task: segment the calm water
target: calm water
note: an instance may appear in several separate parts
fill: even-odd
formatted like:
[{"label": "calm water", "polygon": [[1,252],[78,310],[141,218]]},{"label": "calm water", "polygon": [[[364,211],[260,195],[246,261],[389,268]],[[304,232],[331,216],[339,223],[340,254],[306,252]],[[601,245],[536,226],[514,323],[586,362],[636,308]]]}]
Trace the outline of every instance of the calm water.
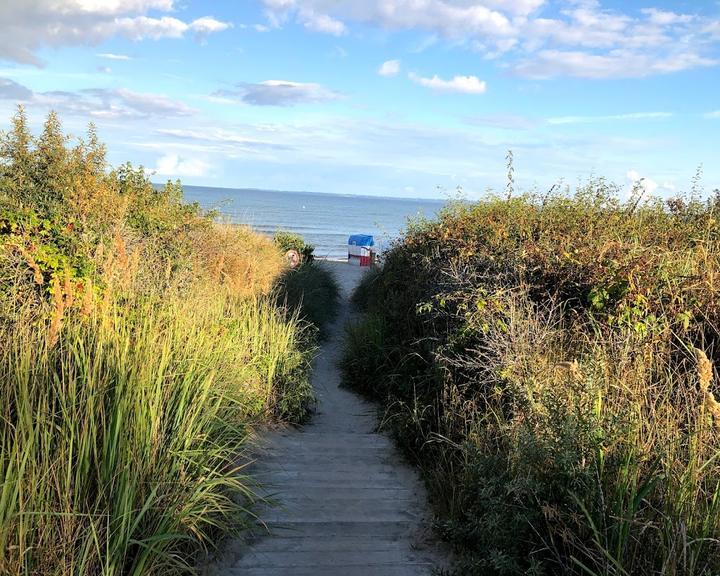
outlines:
[{"label": "calm water", "polygon": [[301,234],[307,242],[316,246],[315,254],[320,257],[338,258],[347,256],[347,241],[350,234],[372,234],[381,250],[406,227],[407,219],[419,215],[427,217],[433,217],[443,205],[443,200],[423,200],[352,196],[348,195],[269,191],[249,189],[236,189],[183,186],[186,200],[198,202],[202,207],[217,209],[234,223],[248,224],[258,231],[271,235],[278,230],[288,230]]}]

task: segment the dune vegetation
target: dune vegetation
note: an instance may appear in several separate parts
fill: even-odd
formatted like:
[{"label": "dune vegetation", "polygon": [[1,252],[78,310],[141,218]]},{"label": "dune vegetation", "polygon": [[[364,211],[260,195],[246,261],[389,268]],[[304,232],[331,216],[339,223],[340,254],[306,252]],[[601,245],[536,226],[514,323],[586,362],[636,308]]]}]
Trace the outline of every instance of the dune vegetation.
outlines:
[{"label": "dune vegetation", "polygon": [[365,314],[349,330],[343,365],[346,383],[386,403],[385,423],[423,471],[437,512],[439,529],[458,552],[457,574],[711,575],[720,573],[720,390],[716,369],[720,364],[720,192],[702,194],[696,182],[692,193],[666,201],[643,198],[639,188],[627,202],[618,200],[620,189],[597,179],[574,191],[492,197],[477,203],[454,203],[434,221],[415,222],[386,255],[381,268],[366,276],[354,299]]},{"label": "dune vegetation", "polygon": [[184,202],[179,182],[155,188],[144,171],[126,164],[111,170],[92,126],[84,140],[72,140],[63,134],[58,118],[51,113],[40,136],[31,135],[22,109],[0,143],[0,497],[0,574],[125,575],[173,574],[191,571],[197,560],[222,535],[241,528],[252,517],[253,482],[243,471],[251,426],[272,419],[303,421],[313,399],[309,375],[316,330],[280,304],[275,285],[286,269],[283,256],[272,241],[242,227],[217,225],[212,214]]},{"label": "dune vegetation", "polygon": [[273,237],[273,241],[283,254],[293,249],[300,257],[300,264],[296,269],[287,269],[278,282],[278,304],[298,313],[300,318],[307,321],[318,330],[318,336],[322,339],[327,338],[329,325],[337,315],[340,302],[339,286],[331,270],[314,259],[314,246],[306,243],[300,234],[279,230]]}]

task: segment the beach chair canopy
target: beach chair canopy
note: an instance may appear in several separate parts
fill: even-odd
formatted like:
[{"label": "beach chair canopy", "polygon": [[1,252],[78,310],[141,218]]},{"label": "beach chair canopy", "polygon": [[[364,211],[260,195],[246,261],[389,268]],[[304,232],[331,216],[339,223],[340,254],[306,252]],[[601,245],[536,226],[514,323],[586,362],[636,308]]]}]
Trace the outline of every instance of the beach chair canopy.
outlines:
[{"label": "beach chair canopy", "polygon": [[348,245],[353,246],[357,246],[370,247],[374,246],[374,239],[372,235],[355,234],[350,236],[348,241]]}]

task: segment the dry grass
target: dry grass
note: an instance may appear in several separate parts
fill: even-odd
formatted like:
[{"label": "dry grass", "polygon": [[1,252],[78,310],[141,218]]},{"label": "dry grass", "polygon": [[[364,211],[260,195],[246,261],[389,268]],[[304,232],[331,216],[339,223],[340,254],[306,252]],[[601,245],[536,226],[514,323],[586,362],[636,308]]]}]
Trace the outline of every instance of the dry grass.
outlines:
[{"label": "dry grass", "polygon": [[192,240],[196,247],[197,267],[207,271],[213,281],[225,286],[235,295],[246,296],[257,292],[268,293],[274,286],[278,278],[286,270],[286,264],[280,252],[270,239],[254,232],[248,227],[229,224],[220,224],[195,232]]}]

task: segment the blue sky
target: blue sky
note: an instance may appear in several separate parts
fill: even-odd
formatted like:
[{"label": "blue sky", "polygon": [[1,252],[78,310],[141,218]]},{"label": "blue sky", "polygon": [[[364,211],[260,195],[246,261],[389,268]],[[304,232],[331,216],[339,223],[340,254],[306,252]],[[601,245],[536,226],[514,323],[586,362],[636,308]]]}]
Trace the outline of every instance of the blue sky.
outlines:
[{"label": "blue sky", "polygon": [[598,174],[627,187],[638,178],[653,193],[668,196],[686,189],[700,164],[706,190],[720,186],[720,2],[713,0],[247,0],[239,1],[157,0],[25,0],[21,2],[0,1],[0,128],[6,127],[15,104],[23,103],[36,127],[50,108],[57,109],[70,133],[81,134],[89,120],[96,124],[114,165],[129,160],[154,171],[156,181],[177,177],[190,184],[435,198],[460,186],[472,198],[505,186],[505,151],[513,149],[518,186],[545,189],[560,180],[571,185]]}]

